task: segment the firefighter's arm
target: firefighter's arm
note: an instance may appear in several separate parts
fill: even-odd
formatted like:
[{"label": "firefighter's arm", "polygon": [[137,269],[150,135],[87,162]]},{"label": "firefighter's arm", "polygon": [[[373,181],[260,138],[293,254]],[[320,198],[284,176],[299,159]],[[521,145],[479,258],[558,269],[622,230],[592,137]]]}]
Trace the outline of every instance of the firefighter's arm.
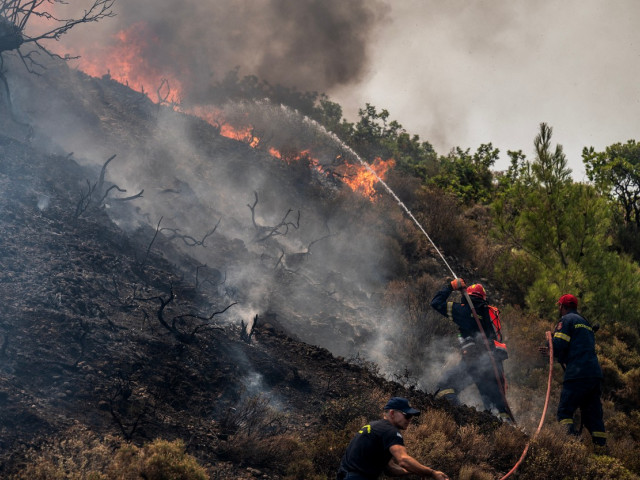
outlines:
[{"label": "firefighter's arm", "polygon": [[388,476],[392,477],[396,477],[405,476],[412,473],[403,468],[398,465],[394,458],[391,458],[386,467],[384,473]]},{"label": "firefighter's arm", "polygon": [[417,474],[424,478],[434,478],[437,480],[448,480],[449,477],[444,473],[430,468],[422,464],[408,454],[405,447],[402,445],[394,445],[389,448],[389,450],[392,455],[392,460],[388,463],[388,468],[392,465],[394,465],[392,472],[397,476],[402,476],[410,474]]},{"label": "firefighter's arm", "polygon": [[450,283],[447,283],[441,290],[437,292],[431,302],[431,307],[443,315],[448,317],[447,308],[447,300],[451,294],[453,290]]}]

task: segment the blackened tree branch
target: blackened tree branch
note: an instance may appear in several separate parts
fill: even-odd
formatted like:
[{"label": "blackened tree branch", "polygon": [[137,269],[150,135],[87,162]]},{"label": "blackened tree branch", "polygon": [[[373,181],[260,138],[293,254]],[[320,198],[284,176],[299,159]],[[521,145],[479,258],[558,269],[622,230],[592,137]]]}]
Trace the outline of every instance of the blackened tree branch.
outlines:
[{"label": "blackened tree branch", "polygon": [[193,237],[189,235],[184,235],[180,233],[180,229],[174,229],[166,227],[161,229],[161,232],[171,232],[171,236],[168,236],[168,240],[181,239],[186,245],[191,247],[198,246],[202,246],[206,248],[205,242],[209,236],[211,236],[217,229],[220,223],[222,218],[221,217],[213,228],[205,234],[201,240],[198,240]]}]

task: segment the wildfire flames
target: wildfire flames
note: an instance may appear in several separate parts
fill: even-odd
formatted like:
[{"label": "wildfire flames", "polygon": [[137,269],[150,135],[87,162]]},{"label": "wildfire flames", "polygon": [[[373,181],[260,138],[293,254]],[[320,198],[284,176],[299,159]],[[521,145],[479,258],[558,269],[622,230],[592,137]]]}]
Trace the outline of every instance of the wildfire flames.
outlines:
[{"label": "wildfire flames", "polygon": [[114,37],[113,45],[91,46],[90,50],[82,47],[76,49],[72,56],[79,56],[78,68],[89,75],[99,77],[108,74],[114,79],[138,91],[149,92],[149,88],[157,89],[158,100],[178,104],[182,98],[183,86],[177,78],[160,71],[144,60],[151,44],[158,41],[149,30],[144,22],[139,22],[126,29],[118,32]]},{"label": "wildfire flames", "polygon": [[[71,56],[80,56],[77,67],[88,75],[99,77],[106,74],[135,90],[148,93],[152,89],[156,89],[157,101],[171,104],[176,109],[200,117],[219,129],[221,135],[247,144],[253,148],[259,148],[261,139],[253,133],[253,126],[232,124],[226,120],[222,111],[208,106],[196,106],[185,110],[179,106],[185,89],[179,80],[158,70],[145,61],[149,46],[157,41],[143,22],[139,22],[116,34],[112,45],[97,47],[92,46],[90,49],[76,48]],[[337,175],[354,191],[374,200],[376,192],[375,186],[380,179],[384,180],[388,171],[395,166],[395,161],[376,158],[368,169],[365,165],[344,163],[327,171],[317,159],[312,156],[310,151],[306,150],[292,154],[285,154],[271,145],[266,149],[271,155],[291,164],[304,158],[309,163],[310,167],[326,174]]]}]

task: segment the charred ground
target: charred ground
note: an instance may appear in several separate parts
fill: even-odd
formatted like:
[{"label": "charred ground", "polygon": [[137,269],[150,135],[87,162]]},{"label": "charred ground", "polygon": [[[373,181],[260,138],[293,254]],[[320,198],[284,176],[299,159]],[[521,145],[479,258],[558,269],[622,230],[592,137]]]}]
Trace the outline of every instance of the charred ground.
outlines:
[{"label": "charred ground", "polygon": [[[0,136],[0,181],[1,185],[0,224],[2,332],[0,383],[2,475],[10,474],[23,463],[25,451],[57,438],[63,438],[80,426],[98,436],[110,434],[139,444],[157,438],[184,439],[190,452],[213,470],[229,467],[224,441],[239,428],[228,419],[241,405],[248,394],[245,380],[250,375],[260,379],[257,390],[279,400],[279,410],[287,412],[276,428],[311,435],[328,422],[325,411],[329,401],[357,398],[363,392],[378,389],[386,394],[406,394],[422,407],[435,405],[430,396],[382,379],[364,367],[333,356],[327,350],[298,341],[280,325],[276,312],[259,315],[253,331],[216,321],[228,305],[211,304],[176,268],[152,248],[146,257],[155,232],[148,228],[131,237],[118,228],[101,209],[94,209],[88,217],[76,217],[79,185],[94,174],[66,157],[47,155],[7,136]],[[498,425],[491,417],[466,408],[452,412],[460,423],[478,423],[491,430]],[[238,479],[252,465],[236,461]],[[171,330],[161,324],[161,315],[170,327],[176,317],[183,316]]]},{"label": "charred ground", "polygon": [[[33,145],[31,133],[4,117],[7,130],[24,134],[0,135],[0,301],[3,305],[0,320],[0,426],[1,476],[17,472],[40,449],[71,436],[108,437],[141,444],[157,438],[180,439],[215,478],[283,478],[286,468],[281,462],[265,462],[231,440],[248,428],[250,405],[258,405],[278,414],[262,425],[260,436],[294,434],[305,439],[378,411],[367,394],[378,391],[378,401],[393,394],[408,396],[419,406],[446,409],[460,425],[476,425],[484,432],[493,432],[500,425],[492,416],[468,408],[454,409],[435,404],[430,395],[384,379],[370,362],[333,356],[327,349],[306,344],[299,338],[312,335],[324,342],[364,341],[350,323],[342,320],[338,314],[358,309],[325,288],[313,290],[335,304],[331,324],[299,314],[295,298],[287,298],[287,288],[274,288],[272,303],[240,323],[226,321],[225,315],[245,298],[242,291],[234,291],[234,301],[225,293],[224,272],[199,264],[172,241],[148,224],[124,231],[106,214],[109,208],[137,213],[135,200],[127,202],[107,201],[117,191],[108,183],[99,182],[100,169],[78,165],[71,155]],[[219,138],[203,146],[213,154],[220,149],[231,150],[235,160],[252,169],[257,160],[265,170],[265,159],[241,143]],[[250,254],[243,242],[211,236],[208,249],[230,263]],[[104,98],[123,88],[106,81],[91,80]],[[281,286],[302,280],[284,268],[272,279]],[[189,131],[199,140],[210,128],[195,119]],[[326,452],[327,470],[336,467],[341,451]],[[274,161],[271,171],[282,180],[292,172]],[[131,128],[102,117],[111,132]],[[125,137],[131,142],[145,133],[137,122],[136,134]],[[124,102],[114,108],[123,108],[129,118],[133,115]],[[349,288],[341,278],[331,286]],[[102,191],[88,192],[99,183]],[[502,459],[505,469],[513,459]]]}]

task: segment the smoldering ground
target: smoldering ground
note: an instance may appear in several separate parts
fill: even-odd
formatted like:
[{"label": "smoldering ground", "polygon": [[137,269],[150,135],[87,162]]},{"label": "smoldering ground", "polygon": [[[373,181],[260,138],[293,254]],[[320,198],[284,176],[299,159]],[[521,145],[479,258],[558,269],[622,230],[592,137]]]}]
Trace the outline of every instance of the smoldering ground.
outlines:
[{"label": "smoldering ground", "polygon": [[[208,284],[215,292],[256,312],[278,311],[291,321],[291,330],[305,340],[332,348],[335,353],[347,356],[366,342],[366,331],[375,329],[375,300],[394,266],[395,260],[387,254],[386,235],[374,232],[382,225],[372,226],[362,219],[362,212],[370,209],[370,200],[340,195],[340,182],[326,180],[322,174],[303,169],[291,176],[291,166],[261,150],[221,137],[207,122],[152,104],[147,98],[109,80],[95,80],[53,64],[39,78],[22,71],[17,61],[11,65],[9,78],[16,111],[35,125],[34,141],[44,149],[72,155],[79,163],[95,167],[94,183],[106,158],[116,155],[106,171],[106,178],[128,194],[144,191],[142,197],[123,206],[114,201],[106,207],[113,220],[130,233],[146,227],[144,242],[151,243],[154,229],[161,229],[161,238],[174,244],[194,259],[194,264],[184,266],[185,279],[196,284],[196,264],[208,268],[197,271],[202,275],[207,272],[216,277]],[[285,130],[295,137],[318,134],[290,128],[295,119],[301,125],[304,119],[277,106],[265,106],[271,125],[264,137],[282,139]],[[239,322],[252,319],[236,317],[233,308],[225,316]],[[201,242],[195,246],[183,241],[186,235]],[[335,333],[346,327],[348,336]],[[79,196],[87,185],[78,185]]]}]

